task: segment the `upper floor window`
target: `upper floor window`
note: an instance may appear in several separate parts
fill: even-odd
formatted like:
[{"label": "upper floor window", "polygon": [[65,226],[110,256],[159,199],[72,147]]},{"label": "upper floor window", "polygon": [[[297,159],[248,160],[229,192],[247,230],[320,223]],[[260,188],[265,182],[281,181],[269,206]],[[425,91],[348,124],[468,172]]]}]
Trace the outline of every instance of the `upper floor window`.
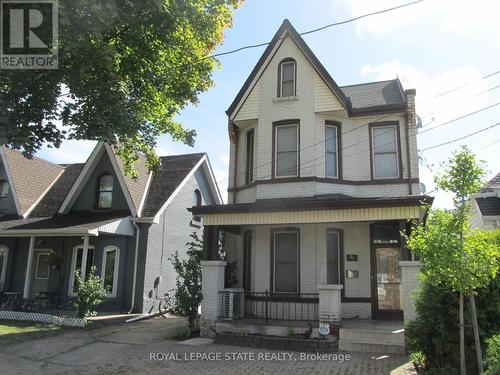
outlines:
[{"label": "upper floor window", "polygon": [[330,123],[327,123],[325,129],[325,134],[326,156],[325,154],[326,177],[335,178],[339,178],[339,125]]},{"label": "upper floor window", "polygon": [[372,160],[372,174],[374,179],[387,178],[395,178],[399,177],[398,143],[397,125],[394,125],[371,126]]},{"label": "upper floor window", "polygon": [[1,181],[0,182],[0,214],[4,212],[6,208],[7,198],[9,190],[9,185],[7,181],[3,180]]},{"label": "upper floor window", "polygon": [[[202,197],[201,192],[197,189],[193,191],[192,202],[192,206],[197,207],[202,205]],[[200,223],[201,221],[201,217],[194,215],[192,215],[192,221],[195,222]]]},{"label": "upper floor window", "polygon": [[246,182],[247,184],[253,181],[254,157],[254,131],[253,129],[247,132],[247,140],[246,145],[247,143],[246,158]]},{"label": "upper floor window", "polygon": [[106,173],[101,176],[99,180],[98,189],[97,209],[107,209],[111,208],[112,204],[113,185],[114,181],[113,177],[110,173]]},{"label": "upper floor window", "polygon": [[298,124],[286,124],[275,126],[275,177],[294,177],[298,176],[298,161],[299,133],[298,135],[299,128]]},{"label": "upper floor window", "polygon": [[288,97],[296,95],[296,64],[295,60],[290,59],[286,59],[281,62],[279,66],[279,78],[278,97]]}]

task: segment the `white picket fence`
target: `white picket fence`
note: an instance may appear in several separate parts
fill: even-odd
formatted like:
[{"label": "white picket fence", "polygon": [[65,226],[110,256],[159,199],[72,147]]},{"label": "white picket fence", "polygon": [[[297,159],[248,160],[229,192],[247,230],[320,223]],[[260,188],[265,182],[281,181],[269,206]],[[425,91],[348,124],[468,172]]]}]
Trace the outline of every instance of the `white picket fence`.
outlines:
[{"label": "white picket fence", "polygon": [[30,321],[48,323],[58,325],[73,327],[85,327],[86,323],[87,323],[86,319],[77,318],[75,317],[57,316],[49,314],[29,312],[11,311],[0,311],[0,320],[13,320]]}]

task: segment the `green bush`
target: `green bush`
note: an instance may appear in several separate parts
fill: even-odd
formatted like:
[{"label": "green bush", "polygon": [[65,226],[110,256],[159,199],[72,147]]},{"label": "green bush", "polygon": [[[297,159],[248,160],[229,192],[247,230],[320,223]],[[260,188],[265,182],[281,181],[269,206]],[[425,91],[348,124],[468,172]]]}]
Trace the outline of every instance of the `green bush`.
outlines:
[{"label": "green bush", "polygon": [[[454,374],[459,374],[459,341],[458,318],[458,294],[446,289],[442,286],[436,286],[423,279],[415,300],[417,319],[409,323],[406,328],[407,344],[408,350],[412,353],[420,352],[424,355],[429,373],[437,374],[441,373]],[[476,298],[476,302],[480,335],[484,346],[484,339],[492,334],[500,332],[500,278],[495,278],[487,288],[479,289]],[[477,374],[477,368],[472,328],[470,322],[468,297],[464,303],[465,311],[466,359],[468,374]]]},{"label": "green bush", "polygon": [[486,341],[487,349],[486,347],[485,359],[484,357],[486,368],[485,375],[493,375],[500,374],[500,333],[487,339]]},{"label": "green bush", "polygon": [[105,290],[101,287],[101,280],[99,276],[95,275],[96,268],[92,267],[88,276],[85,281],[81,276],[79,271],[76,272],[75,277],[77,296],[73,297],[70,304],[76,309],[77,317],[81,318],[85,318],[96,315],[95,307],[101,303],[106,294]]}]

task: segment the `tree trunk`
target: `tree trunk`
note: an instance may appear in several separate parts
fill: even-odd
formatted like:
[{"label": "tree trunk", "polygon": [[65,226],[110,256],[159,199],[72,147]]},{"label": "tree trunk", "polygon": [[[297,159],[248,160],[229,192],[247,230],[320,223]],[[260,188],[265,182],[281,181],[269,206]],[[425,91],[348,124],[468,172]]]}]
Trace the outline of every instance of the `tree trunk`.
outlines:
[{"label": "tree trunk", "polygon": [[471,288],[469,291],[469,298],[471,313],[471,319],[473,327],[475,345],[479,374],[482,374],[484,371],[482,357],[481,343],[480,342],[479,331],[477,319],[477,315],[475,301],[474,291]]},{"label": "tree trunk", "polygon": [[461,375],[466,375],[465,354],[465,349],[464,326],[464,294],[460,291],[459,298],[459,315],[460,337],[460,371]]}]

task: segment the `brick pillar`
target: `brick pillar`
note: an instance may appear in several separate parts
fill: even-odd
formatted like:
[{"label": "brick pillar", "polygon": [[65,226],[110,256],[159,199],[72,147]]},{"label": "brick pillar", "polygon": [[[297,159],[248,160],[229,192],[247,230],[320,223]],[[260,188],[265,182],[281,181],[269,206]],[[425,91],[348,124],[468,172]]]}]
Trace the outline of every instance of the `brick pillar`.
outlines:
[{"label": "brick pillar", "polygon": [[319,323],[329,323],[330,327],[330,334],[338,335],[338,330],[340,326],[341,316],[341,292],[343,288],[343,285],[338,285],[331,284],[327,285],[318,285],[319,299]]},{"label": "brick pillar", "polygon": [[404,321],[405,323],[415,319],[416,315],[413,292],[419,287],[419,280],[417,276],[420,271],[422,264],[418,261],[400,261],[399,264],[401,268],[402,281],[401,286],[401,297],[403,300],[403,305]]},{"label": "brick pillar", "polygon": [[224,290],[224,277],[226,262],[224,261],[201,261],[202,271],[202,293],[203,297],[201,307],[200,335],[205,336],[215,336],[215,324],[218,318],[219,312],[219,291]]},{"label": "brick pillar", "polygon": [[416,124],[416,117],[415,102],[416,90],[414,89],[407,89],[409,90],[405,90],[406,106],[408,125],[410,129],[414,129],[414,128]]}]

